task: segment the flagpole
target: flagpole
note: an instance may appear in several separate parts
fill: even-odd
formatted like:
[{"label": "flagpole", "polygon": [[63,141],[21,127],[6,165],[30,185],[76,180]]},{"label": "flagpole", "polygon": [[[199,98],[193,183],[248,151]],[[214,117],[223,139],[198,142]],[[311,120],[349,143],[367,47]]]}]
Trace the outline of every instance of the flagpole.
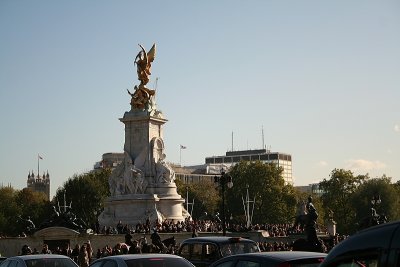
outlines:
[{"label": "flagpole", "polygon": [[37,157],[38,163],[38,179],[39,177],[39,153]]},{"label": "flagpole", "polygon": [[181,158],[182,153],[182,149],[186,149],[186,146],[184,146],[180,144],[180,165],[182,168],[182,156]]}]

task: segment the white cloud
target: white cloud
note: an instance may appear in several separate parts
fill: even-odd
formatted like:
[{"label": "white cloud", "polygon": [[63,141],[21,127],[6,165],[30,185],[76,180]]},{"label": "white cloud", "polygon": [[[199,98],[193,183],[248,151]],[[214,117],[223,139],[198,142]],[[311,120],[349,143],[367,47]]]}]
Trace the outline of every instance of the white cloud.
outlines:
[{"label": "white cloud", "polygon": [[328,165],[328,163],[326,161],[322,160],[318,162],[318,166],[324,167]]},{"label": "white cloud", "polygon": [[394,131],[396,132],[400,132],[400,125],[398,124],[397,123],[394,127]]},{"label": "white cloud", "polygon": [[346,169],[347,168],[353,171],[368,171],[373,170],[382,169],[386,168],[386,164],[379,161],[370,161],[362,159],[358,159],[356,160],[348,160]]}]

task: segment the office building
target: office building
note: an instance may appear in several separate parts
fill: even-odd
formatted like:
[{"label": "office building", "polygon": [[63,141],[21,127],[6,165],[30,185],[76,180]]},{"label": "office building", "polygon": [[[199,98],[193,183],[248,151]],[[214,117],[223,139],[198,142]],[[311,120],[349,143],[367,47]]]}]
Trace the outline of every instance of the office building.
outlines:
[{"label": "office building", "polygon": [[271,152],[266,149],[259,149],[255,150],[233,151],[228,152],[223,156],[218,156],[206,157],[205,162],[207,169],[207,174],[216,174],[220,171],[221,167],[228,168],[235,164],[239,163],[241,161],[260,161],[266,163],[274,163],[279,167],[283,168],[282,176],[286,183],[293,185],[292,170],[292,156],[289,154],[277,152]]}]

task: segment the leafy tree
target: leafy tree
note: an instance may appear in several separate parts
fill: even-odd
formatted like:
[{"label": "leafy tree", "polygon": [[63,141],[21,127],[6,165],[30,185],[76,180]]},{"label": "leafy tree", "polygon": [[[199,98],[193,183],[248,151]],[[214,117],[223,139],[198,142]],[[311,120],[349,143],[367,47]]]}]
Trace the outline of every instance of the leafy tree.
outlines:
[{"label": "leafy tree", "polygon": [[18,191],[10,187],[1,187],[0,190],[0,233],[7,235],[15,235],[17,232],[16,225],[17,219],[17,215],[19,212],[19,207],[15,201],[15,197]]},{"label": "leafy tree", "polygon": [[72,208],[72,212],[86,223],[88,227],[92,227],[96,223],[98,215],[100,214],[104,207],[103,207],[106,197],[110,195],[109,188],[108,179],[112,171],[108,169],[104,169],[102,170],[74,176],[64,183],[63,187],[58,189],[52,203],[63,206],[64,200],[67,206],[71,204]]},{"label": "leafy tree", "polygon": [[356,213],[356,211],[350,200],[352,195],[356,192],[357,188],[369,177],[365,175],[354,176],[351,171],[342,169],[334,169],[330,175],[330,179],[325,179],[319,183],[319,187],[323,190],[322,200],[325,211],[325,214],[329,214],[329,210],[334,211],[334,218],[337,223],[338,232],[342,234],[348,234],[354,232],[354,224]]},{"label": "leafy tree", "polygon": [[[26,188],[25,188],[17,192],[15,196],[15,201],[19,209],[19,215],[22,219],[26,219],[29,217],[34,222],[36,227],[39,227],[41,222],[42,222],[51,215],[48,211],[51,203],[47,200],[47,196],[42,192],[36,192]],[[20,232],[25,231],[24,227],[24,223],[21,222],[17,225]]]},{"label": "leafy tree", "polygon": [[227,206],[235,218],[244,218],[243,200],[246,196],[246,188],[248,188],[250,199],[255,199],[253,218],[252,223],[286,223],[293,219],[295,212],[296,199],[292,185],[286,185],[282,177],[282,173],[283,169],[272,163],[264,163],[260,161],[251,162],[247,161],[242,161],[232,167],[229,173],[233,178],[234,185],[231,189],[227,190]]},{"label": "leafy tree", "polygon": [[179,194],[185,198],[186,198],[186,189],[188,193],[189,202],[194,202],[193,212],[192,217],[195,219],[199,219],[204,217],[205,213],[213,216],[216,212],[220,198],[219,194],[215,187],[214,183],[210,180],[204,180],[200,183],[183,184],[180,180],[176,180],[177,189]]},{"label": "leafy tree", "polygon": [[10,187],[2,187],[0,190],[0,233],[12,236],[16,236],[25,231],[26,224],[20,219],[28,219],[29,216],[36,226],[38,226],[43,218],[47,216],[46,211],[49,204],[44,193],[36,192],[26,188],[21,190],[16,190]]},{"label": "leafy tree", "polygon": [[356,222],[360,222],[367,217],[371,216],[371,209],[372,207],[371,200],[374,195],[379,195],[381,200],[380,204],[375,205],[374,209],[375,208],[378,214],[387,216],[388,220],[391,221],[400,219],[400,196],[394,184],[392,184],[390,178],[383,176],[380,178],[376,178],[367,180],[361,185],[357,189],[352,198],[352,203],[354,208],[357,212],[356,217]]}]

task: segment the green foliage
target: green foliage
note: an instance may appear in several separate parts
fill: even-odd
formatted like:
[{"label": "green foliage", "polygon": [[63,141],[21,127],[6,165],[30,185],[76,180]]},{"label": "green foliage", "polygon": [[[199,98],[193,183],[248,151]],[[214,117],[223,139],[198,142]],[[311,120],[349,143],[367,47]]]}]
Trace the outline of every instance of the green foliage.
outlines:
[{"label": "green foliage", "polygon": [[385,176],[380,177],[382,178],[376,178],[367,180],[363,184],[359,186],[357,190],[352,197],[351,201],[354,208],[357,212],[356,217],[356,222],[360,222],[365,218],[371,215],[371,209],[372,207],[371,200],[374,195],[379,195],[381,199],[381,203],[374,206],[378,214],[387,216],[388,220],[392,221],[400,219],[400,197],[399,193],[396,189],[396,185],[392,184],[391,183],[390,179]]},{"label": "green foliage", "polygon": [[[39,227],[40,223],[47,219],[49,215],[48,208],[50,205],[45,194],[41,192],[36,192],[31,190],[27,188],[24,188],[16,194],[15,200],[20,210],[19,214],[23,219],[27,219],[29,217],[35,223],[36,227]],[[19,227],[20,232],[25,230],[21,228],[22,224],[19,224],[20,228]]]},{"label": "green foliage", "polygon": [[18,218],[26,219],[30,217],[37,227],[47,215],[46,211],[49,204],[44,193],[36,192],[26,188],[21,190],[15,190],[12,188],[4,187],[0,189],[0,232],[10,236],[15,236],[20,234],[25,231],[25,224]]},{"label": "green foliage", "polygon": [[104,170],[76,175],[68,179],[68,181],[64,183],[63,187],[58,189],[53,200],[54,205],[64,206],[64,195],[65,197],[65,201],[67,206],[71,204],[73,213],[79,218],[81,219],[90,227],[96,223],[98,215],[100,214],[104,207],[103,207],[105,198],[110,195],[109,192],[109,188],[108,179],[111,173],[109,169],[104,169]]},{"label": "green foliage", "polygon": [[229,212],[233,214],[234,218],[243,218],[244,210],[243,201],[246,197],[246,189],[248,186],[249,195],[251,200],[255,199],[253,218],[252,223],[286,223],[292,220],[295,212],[295,206],[296,200],[292,185],[286,185],[281,175],[283,170],[275,164],[265,163],[258,161],[252,162],[242,161],[233,166],[229,172],[233,179],[234,186],[227,191],[227,205]]},{"label": "green foliage", "polygon": [[16,213],[18,215],[19,209],[15,201],[15,198],[18,192],[12,188],[8,187],[2,187],[0,190],[0,233],[7,235],[15,235],[17,231],[16,226],[17,218]]},{"label": "green foliage", "polygon": [[350,200],[352,195],[356,192],[357,189],[369,176],[354,176],[352,172],[348,170],[339,169],[335,169],[331,172],[330,179],[325,179],[319,183],[319,187],[324,191],[322,198],[325,214],[329,214],[329,210],[334,211],[334,218],[337,223],[337,229],[340,234],[348,234],[354,232],[355,229],[356,211]]},{"label": "green foliage", "polygon": [[[179,194],[186,199],[186,189],[188,193],[189,202],[194,202],[192,216],[195,219],[203,218],[205,213],[213,215],[218,209],[218,204],[220,200],[219,194],[215,187],[214,182],[210,180],[208,181],[203,181],[200,183],[184,184],[180,181],[176,180],[177,189]],[[189,213],[191,209],[189,206]],[[186,203],[185,206],[186,209]]]}]

